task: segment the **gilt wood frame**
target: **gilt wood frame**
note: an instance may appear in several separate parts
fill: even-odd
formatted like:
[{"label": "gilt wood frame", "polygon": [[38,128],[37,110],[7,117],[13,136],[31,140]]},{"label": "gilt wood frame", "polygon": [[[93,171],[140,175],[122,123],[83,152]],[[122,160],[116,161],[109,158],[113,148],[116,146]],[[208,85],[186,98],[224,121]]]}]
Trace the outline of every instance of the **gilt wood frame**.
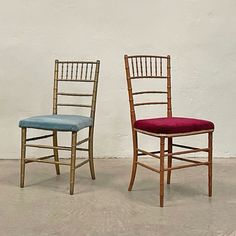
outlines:
[{"label": "gilt wood frame", "polygon": [[[98,60],[94,62],[90,61],[63,61],[55,60],[54,73],[53,102],[53,113],[54,115],[58,114],[58,106],[65,106],[82,107],[90,109],[90,116],[94,123],[89,127],[88,138],[78,141],[77,140],[77,132],[71,132],[71,146],[58,146],[57,134],[58,130],[51,130],[52,134],[27,138],[27,128],[21,128],[21,157],[20,180],[20,187],[23,188],[25,180],[25,165],[28,163],[37,162],[41,163],[54,164],[56,169],[56,174],[60,176],[60,165],[65,165],[70,166],[70,195],[74,194],[75,170],[87,163],[89,163],[91,176],[95,180],[95,175],[93,157],[93,144],[94,124],[96,108],[96,103],[98,82],[100,65],[100,61]],[[58,92],[58,82],[84,82],[93,83],[92,93],[74,93]],[[92,98],[91,104],[87,105],[81,104],[70,104],[58,103],[58,96],[77,96],[79,97],[84,96]],[[53,150],[54,154],[36,158],[32,158],[26,157],[26,147],[49,149]],[[71,159],[70,162],[60,161],[59,158],[58,150],[70,151],[71,155]],[[81,162],[76,165],[76,150],[88,152],[88,159]],[[45,139],[53,137],[53,145],[29,144],[29,142]],[[88,141],[88,148],[79,148],[78,146]],[[47,160],[54,157],[54,161]]]}]

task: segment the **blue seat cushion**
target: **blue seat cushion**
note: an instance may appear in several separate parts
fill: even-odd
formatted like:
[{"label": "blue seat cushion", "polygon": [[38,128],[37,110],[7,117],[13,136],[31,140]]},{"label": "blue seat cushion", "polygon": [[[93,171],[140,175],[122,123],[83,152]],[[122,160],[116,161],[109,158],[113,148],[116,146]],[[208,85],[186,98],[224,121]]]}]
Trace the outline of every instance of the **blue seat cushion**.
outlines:
[{"label": "blue seat cushion", "polygon": [[93,125],[93,120],[92,118],[78,115],[46,115],[42,116],[36,116],[24,119],[19,121],[19,127],[24,128],[31,128],[48,130],[69,131],[78,131],[84,128],[89,127]]}]

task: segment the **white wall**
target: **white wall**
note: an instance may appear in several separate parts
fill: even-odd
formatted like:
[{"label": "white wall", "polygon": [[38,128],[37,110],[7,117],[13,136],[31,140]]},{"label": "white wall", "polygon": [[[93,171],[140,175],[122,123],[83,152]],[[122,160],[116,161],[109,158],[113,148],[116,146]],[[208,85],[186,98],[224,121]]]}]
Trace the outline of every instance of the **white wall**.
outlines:
[{"label": "white wall", "polygon": [[236,0],[183,0],[177,1],[155,0],[142,1],[118,0],[83,1],[73,0],[22,0],[2,1],[0,11],[0,123],[1,140],[0,145],[0,158],[19,158],[20,132],[17,121],[28,116],[42,114],[47,114],[51,112],[51,103],[53,67],[54,59],[101,59],[101,70],[98,97],[95,137],[95,157],[123,157],[130,156],[132,152],[129,111],[123,60],[123,54],[168,54],[172,55],[173,95],[173,106],[175,115],[197,117],[213,120],[216,126],[215,137],[215,156],[220,157],[236,156],[236,140],[234,134],[236,130],[236,109],[234,105],[236,98],[235,86],[236,70],[235,62],[236,58]]}]

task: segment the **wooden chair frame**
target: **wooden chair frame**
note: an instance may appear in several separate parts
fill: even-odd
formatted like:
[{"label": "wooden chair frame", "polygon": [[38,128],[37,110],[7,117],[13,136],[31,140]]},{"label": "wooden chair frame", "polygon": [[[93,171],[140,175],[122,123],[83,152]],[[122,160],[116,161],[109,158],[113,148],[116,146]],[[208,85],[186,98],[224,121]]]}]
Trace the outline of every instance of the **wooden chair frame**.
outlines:
[{"label": "wooden chair frame", "polygon": [[[56,174],[60,176],[60,165],[65,165],[70,166],[70,194],[72,195],[74,192],[75,174],[75,170],[88,162],[90,167],[91,178],[95,180],[95,175],[93,157],[93,143],[94,125],[96,106],[97,88],[99,75],[100,61],[93,62],[81,61],[63,61],[55,60],[54,75],[53,102],[53,113],[54,115],[58,114],[58,107],[61,106],[82,107],[90,109],[90,116],[93,120],[93,124],[89,128],[88,136],[89,137],[77,142],[77,131],[71,132],[71,146],[58,146],[57,130],[52,130],[52,134],[28,138],[27,137],[27,128],[21,128],[21,158],[20,181],[20,187],[24,188],[25,172],[25,164],[34,162],[54,164],[56,169]],[[89,94],[79,93],[71,93],[59,92],[58,85],[61,82],[69,82],[73,83],[78,82],[85,83],[93,83],[93,92]],[[58,96],[81,97],[92,97],[92,105],[58,103]],[[49,149],[53,150],[53,154],[37,158],[30,158],[26,157],[26,147]],[[69,163],[64,161],[65,162],[59,161],[59,157],[58,150],[71,151],[71,160]],[[89,158],[82,162],[76,165],[76,150],[88,152]],[[28,142],[53,137],[53,146],[34,144],[28,144]],[[79,148],[78,146],[88,141],[88,148]],[[53,157],[54,157],[54,161],[46,160]]]},{"label": "wooden chair frame", "polygon": [[[124,57],[128,91],[129,99],[131,123],[132,128],[133,146],[133,162],[130,182],[128,190],[131,191],[135,180],[137,165],[144,167],[160,174],[160,207],[163,207],[164,203],[164,172],[167,172],[167,184],[170,184],[171,172],[173,170],[203,165],[208,167],[208,194],[210,198],[212,195],[212,149],[213,130],[205,130],[198,132],[171,134],[158,134],[136,129],[134,126],[136,119],[136,113],[135,109],[137,106],[154,105],[167,105],[167,117],[172,117],[171,92],[171,61],[170,56],[159,56],[141,55],[131,56],[125,55]],[[133,92],[132,81],[138,79],[157,79],[166,80],[166,91],[145,91]],[[205,148],[199,148],[183,145],[173,143],[173,137],[197,135],[199,134],[208,134],[208,146]],[[147,151],[143,150],[138,147],[138,133],[140,133],[151,136],[160,138],[160,151]],[[134,95],[149,94],[167,94],[167,102],[152,102],[134,103]],[[199,161],[187,158],[181,158],[176,156],[183,154],[195,153],[199,152],[208,152],[208,161]],[[150,156],[160,160],[160,168],[158,169],[143,163],[138,160],[138,156]],[[192,163],[176,166],[172,166],[172,159],[174,159]],[[173,152],[173,147],[188,149],[184,151]],[[166,73],[164,73],[164,68],[163,64],[164,60],[166,64]],[[167,167],[165,167],[165,157],[167,157]],[[168,148],[165,149],[166,140]]]}]

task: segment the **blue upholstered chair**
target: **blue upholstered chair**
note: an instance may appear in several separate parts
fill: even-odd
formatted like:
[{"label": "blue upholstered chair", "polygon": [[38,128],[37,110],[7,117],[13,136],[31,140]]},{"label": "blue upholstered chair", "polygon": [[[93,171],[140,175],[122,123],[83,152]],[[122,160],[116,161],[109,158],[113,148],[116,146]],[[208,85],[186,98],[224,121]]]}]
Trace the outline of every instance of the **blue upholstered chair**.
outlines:
[{"label": "blue upholstered chair", "polygon": [[[21,129],[21,165],[20,186],[24,188],[25,170],[25,164],[34,162],[54,164],[55,166],[57,175],[60,175],[60,165],[66,165],[70,166],[70,194],[74,194],[75,169],[89,162],[91,175],[92,179],[95,179],[94,165],[93,160],[93,142],[94,124],[96,103],[97,89],[98,82],[100,61],[93,62],[77,61],[60,61],[56,60],[55,63],[54,78],[53,101],[53,115],[46,115],[36,116],[24,119],[19,122],[19,125]],[[71,93],[59,90],[60,85],[69,83],[70,82],[75,84],[82,83],[91,84],[89,93]],[[59,107],[73,107],[89,109],[90,116],[58,114]],[[35,148],[53,149],[53,154],[37,158],[32,158],[26,157],[26,147]],[[60,132],[70,132],[72,136],[71,142],[71,146],[58,146],[57,133]],[[90,104],[59,103],[59,96],[62,101],[65,96],[69,97],[78,98],[85,97],[90,98]],[[50,131],[50,134],[35,137],[27,138],[27,130],[30,128]],[[88,151],[88,159],[76,165],[76,150],[84,151]],[[58,150],[63,150],[70,151],[71,155],[71,159],[69,163],[60,161]],[[89,137],[77,142],[77,132],[85,128],[88,128]],[[53,140],[53,146],[38,144],[32,144],[31,142],[37,140],[50,138],[51,136]],[[88,148],[79,148],[78,146],[87,142],[88,144]],[[47,159],[54,158],[54,160],[49,160]]]}]

